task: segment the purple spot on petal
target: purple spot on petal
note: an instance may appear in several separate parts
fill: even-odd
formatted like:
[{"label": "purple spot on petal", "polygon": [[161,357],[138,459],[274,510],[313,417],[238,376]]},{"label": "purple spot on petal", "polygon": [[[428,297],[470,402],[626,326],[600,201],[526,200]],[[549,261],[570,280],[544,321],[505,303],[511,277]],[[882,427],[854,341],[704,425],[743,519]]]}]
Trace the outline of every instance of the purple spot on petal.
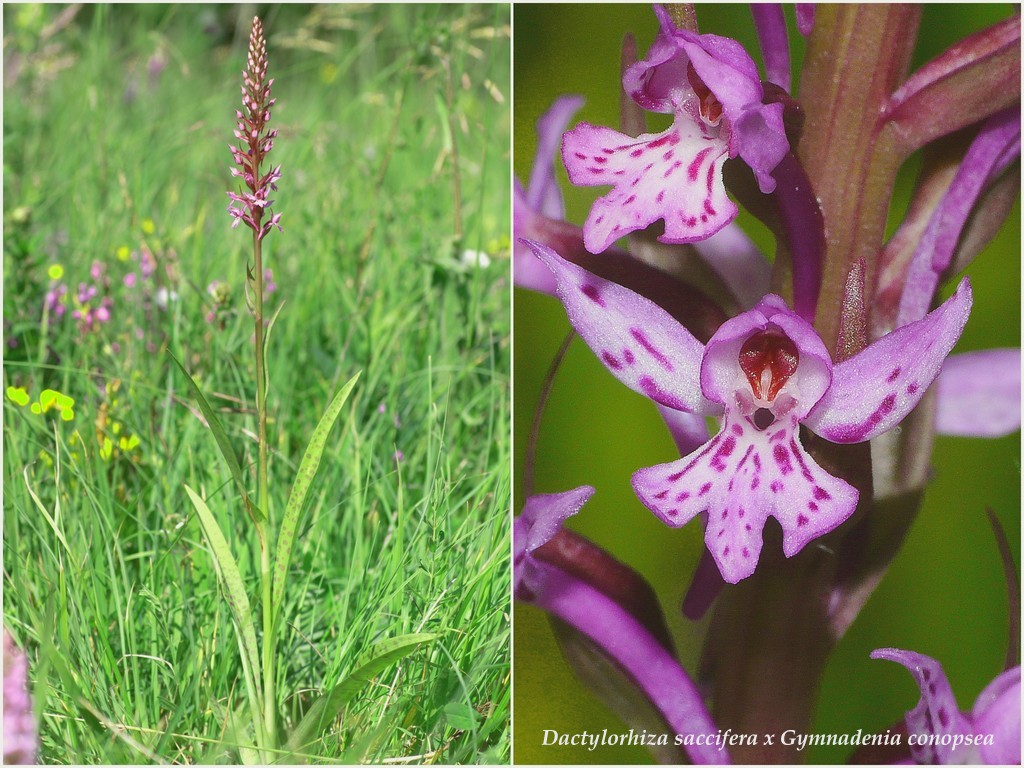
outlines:
[{"label": "purple spot on petal", "polygon": [[635,357],[630,349],[627,348],[623,350],[623,356],[627,364],[632,365],[635,361]]},{"label": "purple spot on petal", "polygon": [[668,161],[672,159],[674,155],[674,150],[670,149],[663,155],[662,159],[667,162]]},{"label": "purple spot on petal", "polygon": [[663,190],[659,191],[656,197],[656,203],[660,204],[662,203],[664,199],[665,192],[666,191]]},{"label": "purple spot on petal", "polygon": [[637,327],[632,327],[629,332],[637,342],[669,372],[674,370],[672,365],[668,358],[649,341],[643,331]]},{"label": "purple spot on petal", "polygon": [[937,692],[937,688],[936,683],[932,682],[928,684],[929,692],[930,692],[932,696],[935,696]]},{"label": "purple spot on petal", "polygon": [[661,491],[656,494],[654,494],[654,498],[656,499],[663,500],[668,494],[670,490],[666,489]]},{"label": "purple spot on petal", "polygon": [[730,549],[727,545],[723,550],[722,555],[723,557],[727,557],[729,553]]},{"label": "purple spot on petal", "polygon": [[773,493],[777,493],[783,490],[784,486],[782,482],[778,480],[773,480],[770,486],[770,488]]},{"label": "purple spot on petal", "polygon": [[600,224],[604,219],[604,218],[603,214],[598,216],[595,220],[595,224]]},{"label": "purple spot on petal", "polygon": [[749,524],[745,524],[745,526],[744,526],[746,531],[751,531],[752,529],[751,525]]},{"label": "purple spot on petal", "polygon": [[600,164],[604,164],[608,162],[607,157],[596,156],[592,159],[596,162]]},{"label": "purple spot on petal", "polygon": [[894,409],[896,401],[896,397],[895,394],[889,394],[884,399],[879,407],[878,412],[884,415],[891,413]]},{"label": "purple spot on petal", "polygon": [[682,491],[674,498],[678,502],[683,502],[690,497],[690,493],[687,491]]},{"label": "purple spot on petal", "polygon": [[702,214],[700,218],[702,223],[706,223],[708,219],[707,215]]},{"label": "purple spot on petal", "polygon": [[895,381],[901,373],[901,369],[899,366],[892,370],[892,371],[887,378],[887,381],[891,383]]},{"label": "purple spot on petal", "polygon": [[648,148],[658,148],[667,144],[671,141],[672,134],[668,134],[659,138],[648,143]]},{"label": "purple spot on petal", "polygon": [[755,476],[752,480],[750,486],[751,490],[755,490],[759,485],[760,480],[759,477]]},{"label": "purple spot on petal", "polygon": [[922,671],[924,680],[926,681],[930,680],[931,672],[929,668],[923,666]]},{"label": "purple spot on petal", "polygon": [[809,519],[804,515],[800,514],[797,519],[797,524],[799,528],[809,523]]},{"label": "purple spot on petal", "polygon": [[744,558],[749,558],[749,551],[747,547],[743,547],[742,550],[742,554]]},{"label": "purple spot on petal", "polygon": [[685,469],[678,472],[668,476],[667,480],[672,483],[676,482],[686,473],[686,469]]},{"label": "purple spot on petal", "polygon": [[618,370],[622,368],[621,363],[612,355],[606,351],[601,353],[602,360],[606,363],[607,366],[613,369]]},{"label": "purple spot on petal", "polygon": [[707,214],[711,216],[715,216],[716,212],[711,203],[710,198],[706,198],[704,202],[704,209]]},{"label": "purple spot on petal", "polygon": [[743,436],[743,431],[742,427],[738,424],[733,424],[731,428],[734,433],[739,436]]},{"label": "purple spot on petal", "polygon": [[824,489],[819,486],[815,486],[813,490],[813,495],[815,499],[820,501],[827,500],[831,498],[829,493]]},{"label": "purple spot on petal", "polygon": [[906,390],[907,394],[914,395],[918,390],[920,386],[916,383],[912,383],[907,386]]},{"label": "purple spot on petal", "polygon": [[670,517],[677,517],[679,513],[679,509],[672,509],[668,510],[666,514]]},{"label": "purple spot on petal", "polygon": [[602,307],[607,306],[601,296],[598,288],[594,285],[586,283],[580,286],[581,292],[595,303]]},{"label": "purple spot on petal", "polygon": [[702,485],[698,494],[698,496],[703,496],[707,494],[710,490],[712,486],[711,482],[707,482]]},{"label": "purple spot on petal", "polygon": [[575,152],[574,154],[576,158],[580,159],[581,160],[586,160],[588,156],[584,154],[579,152]]},{"label": "purple spot on petal", "polygon": [[654,380],[647,376],[643,376],[638,380],[638,384],[642,391],[650,398],[671,408],[678,410],[686,410],[687,405],[673,395],[662,390]]},{"label": "purple spot on petal", "polygon": [[728,515],[728,509],[724,509],[721,515],[721,519],[723,520],[727,519]]},{"label": "purple spot on petal", "polygon": [[817,504],[813,501],[809,501],[807,504],[808,510],[812,512],[817,512],[819,508]]},{"label": "purple spot on petal", "polygon": [[595,167],[588,167],[587,170],[589,173],[597,175],[605,173],[605,168]]},{"label": "purple spot on petal", "polygon": [[712,147],[708,147],[701,150],[687,168],[687,174],[690,181],[693,182],[697,180],[700,167],[707,155],[712,151]]},{"label": "purple spot on petal", "polygon": [[773,457],[776,463],[783,475],[787,475],[793,471],[789,453],[784,446],[778,444],[773,447]]},{"label": "purple spot on petal", "polygon": [[738,516],[741,520],[745,515],[745,510],[742,506],[738,510]]},{"label": "purple spot on petal", "polygon": [[643,148],[639,148],[630,152],[630,157],[635,158],[639,158],[644,152]]},{"label": "purple spot on petal", "polygon": [[947,712],[945,708],[939,708],[938,714],[939,720],[943,728],[947,728],[949,724],[949,717]]},{"label": "purple spot on petal", "polygon": [[623,201],[622,205],[628,205],[632,203],[636,200],[636,195],[632,195],[627,198],[627,199]]}]

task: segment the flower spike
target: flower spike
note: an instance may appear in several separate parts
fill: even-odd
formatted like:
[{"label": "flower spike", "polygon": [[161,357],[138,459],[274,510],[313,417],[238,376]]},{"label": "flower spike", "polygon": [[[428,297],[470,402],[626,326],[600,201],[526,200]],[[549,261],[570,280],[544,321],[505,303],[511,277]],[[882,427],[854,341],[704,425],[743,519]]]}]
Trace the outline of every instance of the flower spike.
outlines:
[{"label": "flower spike", "polygon": [[[277,181],[281,178],[280,165],[261,176],[260,167],[273,147],[278,130],[266,130],[271,118],[271,108],[276,102],[270,96],[273,79],[266,81],[267,59],[262,25],[258,17],[254,17],[248,51],[247,68],[243,73],[242,97],[243,111],[236,110],[237,125],[233,135],[240,143],[239,147],[228,145],[237,167],[231,169],[232,176],[241,178],[248,190],[241,193],[227,192],[231,202],[226,210],[233,217],[232,228],[243,222],[262,240],[274,226],[281,230],[280,215],[269,211],[274,201],[269,199],[269,192],[277,190]],[[263,219],[265,210],[271,215],[265,223]]]}]

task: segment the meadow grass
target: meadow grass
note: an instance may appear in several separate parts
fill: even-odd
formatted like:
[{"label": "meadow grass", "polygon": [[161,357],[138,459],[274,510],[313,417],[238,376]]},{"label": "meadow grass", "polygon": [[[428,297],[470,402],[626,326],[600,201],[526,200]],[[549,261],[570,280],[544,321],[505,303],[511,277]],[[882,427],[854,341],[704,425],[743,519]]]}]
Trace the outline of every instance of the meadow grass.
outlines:
[{"label": "meadow grass", "polygon": [[[44,763],[237,762],[232,715],[244,702],[241,666],[229,611],[207,546],[182,489],[186,483],[206,497],[239,562],[253,606],[257,606],[259,554],[254,532],[211,436],[165,350],[173,352],[196,377],[251,471],[256,453],[252,327],[243,291],[249,233],[231,230],[226,212],[231,133],[250,18],[232,7],[86,7],[69,20],[59,7],[5,6],[4,195],[4,387],[23,387],[33,400],[50,388],[75,399],[73,418],[33,411],[4,398],[4,623],[27,649]],[[266,238],[264,258],[276,284],[268,312],[282,308],[269,340],[270,515],[279,517],[303,449],[334,391],[359,370],[362,375],[331,437],[301,524],[287,589],[276,667],[284,737],[320,692],[344,677],[373,642],[408,632],[437,632],[441,637],[371,681],[307,755],[313,762],[507,762],[509,743],[509,400],[507,238],[509,215],[508,9],[499,6],[283,6],[264,14],[279,133],[273,160],[284,167],[277,205],[285,231]],[[71,315],[78,283],[96,284],[112,301],[109,320],[84,331]],[[43,311],[46,292],[62,282],[68,285],[66,314]],[[489,267],[461,259],[466,249],[490,254]]]}]

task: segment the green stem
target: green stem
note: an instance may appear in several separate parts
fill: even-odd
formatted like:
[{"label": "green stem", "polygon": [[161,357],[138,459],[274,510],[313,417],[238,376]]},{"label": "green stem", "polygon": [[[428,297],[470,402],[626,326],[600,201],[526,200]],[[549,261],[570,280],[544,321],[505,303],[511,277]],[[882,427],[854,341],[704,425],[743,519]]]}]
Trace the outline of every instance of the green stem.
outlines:
[{"label": "green stem", "polygon": [[267,741],[266,747],[273,750],[276,745],[276,696],[274,670],[275,648],[273,633],[273,611],[271,587],[272,583],[269,535],[270,523],[268,489],[268,453],[266,404],[267,388],[263,316],[264,274],[262,256],[262,245],[258,232],[254,230],[253,235],[254,261],[254,305],[258,432],[258,469],[257,504],[266,518],[265,529],[261,530],[260,542],[261,550],[261,577],[263,632],[264,719]]}]

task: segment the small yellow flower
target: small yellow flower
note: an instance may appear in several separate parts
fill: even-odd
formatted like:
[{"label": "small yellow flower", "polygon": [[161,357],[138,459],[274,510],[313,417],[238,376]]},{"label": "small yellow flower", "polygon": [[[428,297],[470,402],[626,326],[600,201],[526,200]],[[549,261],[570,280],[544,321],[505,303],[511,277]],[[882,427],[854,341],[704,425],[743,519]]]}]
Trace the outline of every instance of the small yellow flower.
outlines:
[{"label": "small yellow flower", "polygon": [[52,264],[47,271],[48,277],[53,281],[59,281],[64,275],[64,269],[62,265],[58,264]]},{"label": "small yellow flower", "polygon": [[116,252],[116,256],[119,261],[125,262],[129,260],[130,256],[130,250],[128,246],[123,245],[118,248]]},{"label": "small yellow flower", "polygon": [[142,232],[146,235],[152,235],[155,231],[155,225],[152,219],[148,218],[144,218],[141,223],[141,228]]},{"label": "small yellow flower", "polygon": [[7,395],[10,400],[20,406],[23,407],[29,403],[30,398],[26,389],[22,387],[12,387],[7,388]]}]

